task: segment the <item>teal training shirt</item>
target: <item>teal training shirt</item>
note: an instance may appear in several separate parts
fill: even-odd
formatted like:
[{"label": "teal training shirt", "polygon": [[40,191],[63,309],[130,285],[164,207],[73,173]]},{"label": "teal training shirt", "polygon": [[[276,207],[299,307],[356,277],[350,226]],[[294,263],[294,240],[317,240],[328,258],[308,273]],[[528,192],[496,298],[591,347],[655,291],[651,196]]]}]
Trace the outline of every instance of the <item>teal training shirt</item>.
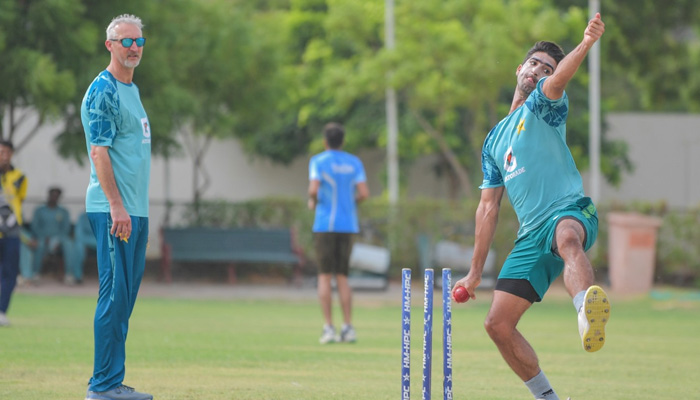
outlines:
[{"label": "teal training shirt", "polygon": [[[151,150],[151,128],[145,111],[141,102],[138,88],[134,83],[128,84],[120,82],[109,72],[105,70],[98,75],[87,90],[81,105],[81,117],[86,137],[88,154],[92,145],[108,147],[114,175],[124,206],[129,215],[139,217],[148,217]],[[86,194],[86,212],[110,212],[108,201],[97,177],[94,164],[91,158],[91,169],[90,180]]]},{"label": "teal training shirt", "polygon": [[538,226],[560,209],[575,202],[584,196],[582,180],[566,142],[566,121],[568,114],[568,99],[565,92],[560,99],[554,100],[548,99],[542,92],[544,78],[539,80],[536,88],[522,105],[497,124],[487,135],[482,150],[482,168],[484,176],[481,189],[505,186],[510,201],[518,217],[520,227],[518,233],[519,238]]}]

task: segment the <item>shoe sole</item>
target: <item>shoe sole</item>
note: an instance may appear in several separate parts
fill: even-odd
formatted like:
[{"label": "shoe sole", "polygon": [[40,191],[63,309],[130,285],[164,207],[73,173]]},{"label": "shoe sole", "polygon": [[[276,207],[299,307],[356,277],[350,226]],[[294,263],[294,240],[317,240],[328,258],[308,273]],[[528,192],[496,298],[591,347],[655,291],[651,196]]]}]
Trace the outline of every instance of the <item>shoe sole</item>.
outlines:
[{"label": "shoe sole", "polygon": [[605,328],[610,316],[610,305],[607,295],[603,289],[594,285],[587,290],[584,297],[584,311],[589,325],[587,330],[584,333],[582,339],[583,348],[588,352],[595,352],[601,349],[605,343]]}]

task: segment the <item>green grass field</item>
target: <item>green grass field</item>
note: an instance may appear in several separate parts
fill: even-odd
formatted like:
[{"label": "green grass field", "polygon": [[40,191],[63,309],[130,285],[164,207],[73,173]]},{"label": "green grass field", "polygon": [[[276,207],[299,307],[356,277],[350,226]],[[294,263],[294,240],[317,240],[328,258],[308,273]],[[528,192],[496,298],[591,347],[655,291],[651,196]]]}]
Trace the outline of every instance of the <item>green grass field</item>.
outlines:
[{"label": "green grass field", "polygon": [[[321,321],[318,304],[310,299],[287,301],[194,300],[140,297],[132,317],[127,347],[126,384],[154,394],[157,399],[307,399],[398,399],[400,395],[400,301],[367,300],[356,294],[355,323],[359,339],[355,344],[318,345]],[[575,316],[569,299],[549,297],[526,314],[519,327],[538,353],[541,365],[560,396],[578,399],[691,399],[700,394],[700,301],[677,298],[613,300],[613,310],[605,349],[591,355],[580,349]],[[95,298],[32,295],[20,293],[14,297],[10,315],[13,327],[0,329],[0,399],[83,399],[92,364],[92,321]],[[531,399],[529,392],[505,364],[481,325],[489,304],[486,292],[475,302],[453,306],[454,382],[455,399]],[[421,290],[414,290],[412,358],[412,397],[421,398],[422,319]],[[433,399],[442,399],[442,330],[440,301],[436,300],[434,332]]]}]

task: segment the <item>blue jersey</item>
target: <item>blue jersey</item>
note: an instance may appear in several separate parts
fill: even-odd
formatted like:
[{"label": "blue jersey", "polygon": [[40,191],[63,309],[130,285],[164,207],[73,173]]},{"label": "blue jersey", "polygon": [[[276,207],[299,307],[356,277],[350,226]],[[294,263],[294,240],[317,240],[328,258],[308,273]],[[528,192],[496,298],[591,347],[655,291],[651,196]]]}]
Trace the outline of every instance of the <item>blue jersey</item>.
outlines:
[{"label": "blue jersey", "polygon": [[[145,111],[141,102],[138,87],[134,84],[127,84],[120,82],[109,72],[105,70],[98,75],[87,90],[81,105],[81,117],[86,137],[88,154],[92,146],[108,146],[114,175],[125,209],[131,216],[148,217],[151,147],[151,128]],[[91,158],[91,169],[90,180],[86,194],[86,212],[110,212],[109,203],[97,177],[94,164]]]},{"label": "blue jersey", "polygon": [[566,121],[568,114],[568,99],[565,92],[560,99],[554,100],[548,99],[542,92],[544,78],[539,80],[536,88],[527,99],[525,103],[497,124],[486,137],[482,151],[482,169],[485,176],[480,189],[505,186],[508,196],[520,223],[518,238],[537,227],[553,215],[556,211],[573,203],[584,196],[582,180],[566,142]]},{"label": "blue jersey", "polygon": [[355,186],[359,183],[366,181],[365,171],[362,162],[354,155],[338,150],[328,150],[312,157],[309,164],[309,180],[319,180],[320,184],[317,199],[313,232],[330,232],[353,233],[359,232],[359,226],[356,208],[355,193]]}]

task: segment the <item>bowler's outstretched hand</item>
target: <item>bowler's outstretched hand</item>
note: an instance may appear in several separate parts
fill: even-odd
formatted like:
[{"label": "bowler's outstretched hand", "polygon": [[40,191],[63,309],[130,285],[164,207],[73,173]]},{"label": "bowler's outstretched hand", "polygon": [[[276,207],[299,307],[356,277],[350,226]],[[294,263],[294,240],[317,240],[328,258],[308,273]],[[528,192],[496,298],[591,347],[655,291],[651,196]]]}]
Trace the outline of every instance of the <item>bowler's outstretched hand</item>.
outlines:
[{"label": "bowler's outstretched hand", "polygon": [[596,15],[590,20],[586,29],[584,32],[584,42],[591,46],[602,36],[605,30],[605,25],[601,18],[600,13],[596,13]]}]

